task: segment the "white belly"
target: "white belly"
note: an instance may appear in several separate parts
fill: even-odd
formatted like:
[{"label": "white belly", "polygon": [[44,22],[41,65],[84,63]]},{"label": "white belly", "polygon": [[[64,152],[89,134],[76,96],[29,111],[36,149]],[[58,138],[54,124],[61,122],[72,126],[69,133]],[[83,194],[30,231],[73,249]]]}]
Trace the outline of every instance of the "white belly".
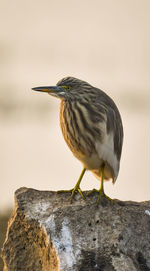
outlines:
[{"label": "white belly", "polygon": [[105,177],[108,178],[113,178],[113,181],[115,181],[118,175],[119,169],[119,162],[115,153],[114,152],[114,138],[113,133],[109,133],[111,134],[105,134],[104,139],[103,137],[103,142],[101,143],[97,141],[95,144],[95,147],[99,157],[100,158],[106,163],[106,175],[109,175]]},{"label": "white belly", "polygon": [[114,183],[118,175],[119,169],[119,163],[117,158],[114,152],[114,138],[113,133],[107,134],[106,129],[106,124],[104,123],[100,123],[101,127],[100,126],[102,133],[102,141],[98,141],[98,139],[95,143],[95,149],[91,155],[87,155],[76,153],[75,156],[83,163],[84,167],[90,170],[98,177],[100,177],[101,169],[102,164],[105,163],[104,176],[105,180],[112,179]]}]

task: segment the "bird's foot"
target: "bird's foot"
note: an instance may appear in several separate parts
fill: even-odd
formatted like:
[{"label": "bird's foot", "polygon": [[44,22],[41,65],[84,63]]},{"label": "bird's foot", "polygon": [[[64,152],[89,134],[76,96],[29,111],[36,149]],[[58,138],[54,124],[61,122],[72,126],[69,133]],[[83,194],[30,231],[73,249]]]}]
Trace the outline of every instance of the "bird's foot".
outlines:
[{"label": "bird's foot", "polygon": [[108,196],[106,195],[103,189],[98,189],[100,190],[94,189],[87,194],[90,195],[94,192],[98,193],[98,196],[96,204],[98,205],[99,202],[102,197],[107,199],[108,200],[112,203],[113,203],[113,199],[112,199]]},{"label": "bird's foot", "polygon": [[66,193],[70,192],[71,194],[71,204],[74,198],[76,193],[79,193],[81,195],[82,199],[86,200],[85,199],[85,198],[80,187],[81,186],[76,185],[73,189],[67,190],[60,190],[56,192],[59,193]]}]

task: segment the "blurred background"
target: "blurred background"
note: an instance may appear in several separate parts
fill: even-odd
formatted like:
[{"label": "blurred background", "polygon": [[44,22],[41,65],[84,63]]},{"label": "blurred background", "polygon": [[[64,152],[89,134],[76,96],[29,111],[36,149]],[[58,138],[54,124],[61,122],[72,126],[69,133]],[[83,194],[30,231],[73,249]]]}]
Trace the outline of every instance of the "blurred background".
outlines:
[{"label": "blurred background", "polygon": [[[46,94],[31,91],[32,87],[43,85],[55,85],[57,81],[66,76],[73,76],[87,81],[91,84],[104,90],[114,99],[121,113],[124,126],[124,143],[119,177],[115,185],[108,181],[105,186],[106,193],[113,198],[124,200],[142,201],[150,199],[150,184],[148,170],[150,163],[150,37],[150,0],[143,0],[81,0],[42,0],[16,0],[12,1],[0,0],[0,116],[0,177],[1,181],[0,198],[0,213],[4,213],[8,209],[13,207],[14,193],[17,188],[24,186],[44,190],[71,189],[76,182],[82,168],[80,162],[75,159],[63,140],[59,125],[59,100],[53,98]],[[85,190],[99,187],[99,181],[88,171],[82,182],[82,189]]]}]

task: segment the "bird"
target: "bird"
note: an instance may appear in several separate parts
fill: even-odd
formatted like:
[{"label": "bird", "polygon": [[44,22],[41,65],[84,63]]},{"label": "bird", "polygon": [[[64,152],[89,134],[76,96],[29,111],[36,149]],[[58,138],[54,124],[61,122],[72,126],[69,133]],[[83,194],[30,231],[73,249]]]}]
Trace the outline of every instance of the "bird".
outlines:
[{"label": "bird", "polygon": [[73,189],[67,190],[62,190],[57,192],[71,192],[71,202],[74,198],[76,193],[79,193],[84,200],[85,198],[80,186],[83,176],[86,170],[91,171],[100,181],[100,187],[98,190],[94,189],[90,192],[98,191],[97,204],[102,196],[111,200],[104,192],[104,181],[111,180],[115,184],[119,172],[123,141],[123,126],[121,116],[117,107],[112,98],[107,95],[103,90],[93,86],[85,81],[69,76],[62,79],[54,86],[41,86],[32,88],[32,90],[37,91],[45,92],[52,96],[60,99],[60,125],[63,136],[68,146],[75,157],[83,163],[83,168],[78,180]]}]

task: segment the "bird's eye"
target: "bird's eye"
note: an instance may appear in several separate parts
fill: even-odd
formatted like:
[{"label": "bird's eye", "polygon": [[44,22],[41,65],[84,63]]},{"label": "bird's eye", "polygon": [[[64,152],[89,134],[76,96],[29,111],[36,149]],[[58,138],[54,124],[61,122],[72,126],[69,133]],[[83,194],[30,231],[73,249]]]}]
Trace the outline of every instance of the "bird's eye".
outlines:
[{"label": "bird's eye", "polygon": [[64,86],[65,90],[68,91],[72,88],[69,86]]}]

